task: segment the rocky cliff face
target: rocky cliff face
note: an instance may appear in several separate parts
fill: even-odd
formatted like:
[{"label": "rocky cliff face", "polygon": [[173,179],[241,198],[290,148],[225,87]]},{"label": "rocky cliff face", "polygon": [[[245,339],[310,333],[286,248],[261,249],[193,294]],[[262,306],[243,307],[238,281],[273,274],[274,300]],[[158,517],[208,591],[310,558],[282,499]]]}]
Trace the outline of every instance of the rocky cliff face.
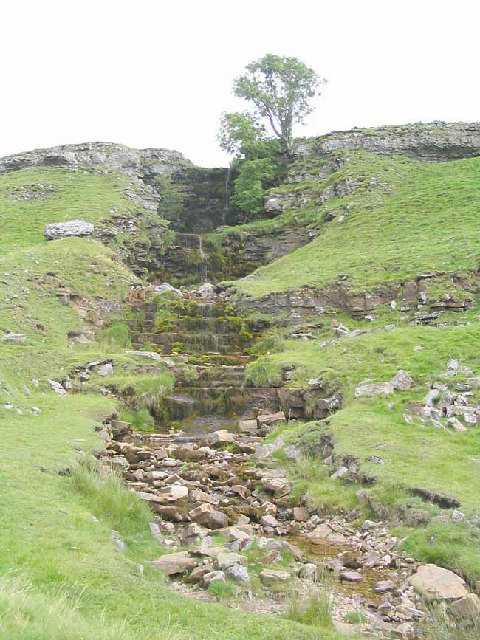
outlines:
[{"label": "rocky cliff face", "polygon": [[53,168],[77,171],[86,170],[101,173],[116,172],[129,175],[134,179],[138,179],[151,189],[150,193],[155,207],[162,216],[170,221],[172,229],[185,232],[207,232],[222,224],[233,221],[227,214],[226,191],[227,168],[205,168],[197,167],[180,152],[164,149],[133,149],[123,145],[105,142],[90,142],[72,145],[63,145],[45,149],[39,149],[9,156],[0,159],[0,174],[30,168]]},{"label": "rocky cliff face", "polygon": [[337,151],[351,149],[363,149],[367,152],[385,155],[402,155],[424,161],[435,162],[472,157],[480,155],[480,123],[433,123],[429,124],[414,124],[398,126],[388,126],[375,129],[356,129],[344,132],[335,132],[315,138],[297,140],[295,151],[297,157],[314,154],[324,158],[329,158]]}]

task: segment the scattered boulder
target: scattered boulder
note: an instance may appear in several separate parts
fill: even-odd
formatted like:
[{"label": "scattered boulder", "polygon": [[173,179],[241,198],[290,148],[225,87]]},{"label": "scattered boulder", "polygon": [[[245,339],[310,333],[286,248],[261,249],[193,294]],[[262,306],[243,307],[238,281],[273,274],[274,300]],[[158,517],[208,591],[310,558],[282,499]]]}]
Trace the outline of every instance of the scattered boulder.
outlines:
[{"label": "scattered boulder", "polygon": [[105,377],[113,374],[114,372],[113,364],[111,362],[107,362],[107,363],[100,365],[97,370],[97,374],[100,376]]},{"label": "scattered boulder", "polygon": [[72,220],[70,221],[55,223],[49,223],[45,226],[44,235],[47,240],[53,240],[60,239],[71,236],[76,236],[83,237],[92,235],[94,231],[94,224],[80,220]]},{"label": "scattered boulder", "polygon": [[246,556],[244,556],[231,552],[225,552],[223,551],[217,554],[216,560],[216,564],[220,570],[225,570],[234,565],[242,565],[246,564],[247,560]]},{"label": "scattered boulder", "polygon": [[189,491],[188,487],[182,485],[176,484],[172,484],[168,486],[161,489],[160,493],[160,497],[167,502],[174,502],[188,497]]},{"label": "scattered boulder", "polygon": [[197,566],[199,561],[193,557],[187,552],[179,552],[177,553],[167,554],[152,562],[152,566],[159,569],[167,575],[171,575],[180,574],[193,569]]},{"label": "scattered boulder", "polygon": [[226,568],[225,573],[226,577],[235,581],[244,582],[248,582],[249,578],[248,572],[246,568],[240,564],[234,564]]},{"label": "scattered boulder", "polygon": [[381,383],[368,383],[360,385],[354,389],[354,398],[373,396],[378,395],[388,395],[394,393],[394,385],[390,382],[385,382]]},{"label": "scattered boulder", "polygon": [[418,567],[417,572],[410,578],[410,582],[417,592],[426,599],[448,601],[457,600],[468,595],[464,580],[451,571],[437,566],[433,564],[426,564]]},{"label": "scattered boulder", "polygon": [[213,432],[208,439],[209,446],[216,447],[233,443],[235,442],[235,436],[230,432],[224,429]]},{"label": "scattered boulder", "polygon": [[201,297],[206,298],[211,298],[215,296],[215,289],[213,284],[208,282],[203,284],[198,288],[198,292]]},{"label": "scattered boulder", "polygon": [[189,512],[190,518],[197,523],[210,529],[220,529],[226,527],[228,524],[227,516],[222,512],[214,509],[212,505],[208,503],[205,503]]},{"label": "scattered boulder", "polygon": [[395,390],[405,391],[409,390],[413,387],[414,381],[412,377],[403,370],[399,370],[392,380],[391,382]]},{"label": "scattered boulder", "polygon": [[58,382],[53,380],[48,379],[48,383],[50,387],[54,390],[57,395],[63,396],[67,394],[67,392],[65,388]]},{"label": "scattered boulder", "polygon": [[257,418],[257,423],[258,427],[270,426],[278,423],[286,421],[286,417],[283,411],[271,414],[259,415]]},{"label": "scattered boulder", "polygon": [[1,341],[7,343],[24,343],[26,340],[26,334],[21,333],[17,333],[7,332],[1,337]]},{"label": "scattered boulder", "polygon": [[290,573],[286,571],[265,569],[260,572],[259,576],[262,583],[267,586],[275,585],[275,584],[287,582],[290,578]]},{"label": "scattered boulder", "polygon": [[362,579],[362,575],[359,573],[355,571],[341,571],[340,574],[340,579],[341,581],[352,582],[360,582]]},{"label": "scattered boulder", "polygon": [[184,297],[181,291],[168,283],[162,283],[162,284],[158,286],[153,288],[152,291],[155,295],[161,295],[167,293],[172,293],[180,297]]},{"label": "scattered boulder", "polygon": [[256,420],[240,420],[238,424],[239,432],[250,435],[256,435],[258,427]]},{"label": "scattered boulder", "polygon": [[264,444],[257,446],[255,450],[255,457],[259,459],[264,458],[270,457],[273,453],[283,448],[285,443],[281,435],[272,442],[273,443]]},{"label": "scattered boulder", "polygon": [[212,571],[205,574],[202,580],[202,584],[204,588],[208,588],[212,583],[219,582],[225,582],[225,573],[222,571]]},{"label": "scattered boulder", "polygon": [[480,618],[480,598],[475,594],[471,593],[455,601],[451,602],[448,606],[447,611],[450,616],[455,619],[465,620],[466,619],[476,619]]}]

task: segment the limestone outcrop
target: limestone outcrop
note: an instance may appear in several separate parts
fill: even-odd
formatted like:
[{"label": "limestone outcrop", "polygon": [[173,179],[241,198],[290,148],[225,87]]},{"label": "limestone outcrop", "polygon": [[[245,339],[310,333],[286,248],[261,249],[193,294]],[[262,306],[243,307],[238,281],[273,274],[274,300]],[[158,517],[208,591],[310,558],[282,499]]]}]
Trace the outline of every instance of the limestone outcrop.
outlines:
[{"label": "limestone outcrop", "polygon": [[72,236],[83,237],[92,235],[94,232],[94,224],[81,220],[72,220],[70,221],[55,223],[50,223],[45,226],[44,235],[47,240],[56,240]]}]

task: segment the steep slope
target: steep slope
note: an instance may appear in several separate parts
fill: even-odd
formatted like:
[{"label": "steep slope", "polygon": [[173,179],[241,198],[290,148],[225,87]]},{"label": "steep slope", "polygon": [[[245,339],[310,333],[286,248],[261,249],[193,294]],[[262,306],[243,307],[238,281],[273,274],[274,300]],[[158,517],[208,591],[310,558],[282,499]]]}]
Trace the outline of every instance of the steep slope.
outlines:
[{"label": "steep slope", "polygon": [[[303,443],[305,458],[294,464],[288,463],[300,496],[307,494],[307,503],[361,513],[365,508],[378,517],[389,517],[400,524],[399,534],[405,537],[405,547],[423,559],[459,571],[474,585],[479,578],[477,493],[480,489],[478,418],[480,414],[477,377],[480,373],[478,211],[480,199],[478,125],[455,125],[350,132],[299,143],[299,156],[290,168],[291,183],[272,190],[266,205],[280,212],[274,220],[251,223],[250,228],[299,226],[315,236],[311,242],[232,284],[243,306],[272,323],[272,331],[255,346],[260,357],[248,367],[247,377],[253,385],[279,387],[286,413],[304,419],[313,414],[307,403],[312,389],[322,389],[327,403],[331,397],[342,397],[341,408],[325,419],[302,426],[293,422],[289,431],[290,442]],[[401,369],[412,378],[403,389],[394,389],[390,382]],[[331,444],[323,455],[317,439]]]}]

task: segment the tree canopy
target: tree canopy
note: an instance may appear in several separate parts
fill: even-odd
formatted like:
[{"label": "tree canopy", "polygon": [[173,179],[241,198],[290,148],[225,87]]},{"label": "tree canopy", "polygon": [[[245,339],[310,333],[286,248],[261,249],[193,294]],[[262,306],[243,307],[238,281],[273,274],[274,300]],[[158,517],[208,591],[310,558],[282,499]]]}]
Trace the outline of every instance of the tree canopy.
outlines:
[{"label": "tree canopy", "polygon": [[284,57],[268,53],[262,58],[247,65],[245,73],[234,80],[234,94],[253,105],[253,112],[224,114],[220,139],[221,146],[228,152],[248,157],[250,146],[266,138],[266,123],[274,137],[279,139],[284,152],[289,153],[293,152],[293,126],[297,123],[303,123],[306,117],[313,109],[311,102],[314,97],[319,94],[319,88],[325,81],[301,61],[294,57]]}]

